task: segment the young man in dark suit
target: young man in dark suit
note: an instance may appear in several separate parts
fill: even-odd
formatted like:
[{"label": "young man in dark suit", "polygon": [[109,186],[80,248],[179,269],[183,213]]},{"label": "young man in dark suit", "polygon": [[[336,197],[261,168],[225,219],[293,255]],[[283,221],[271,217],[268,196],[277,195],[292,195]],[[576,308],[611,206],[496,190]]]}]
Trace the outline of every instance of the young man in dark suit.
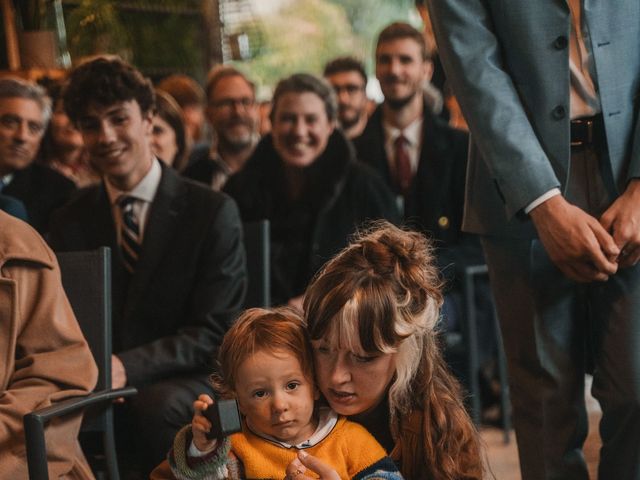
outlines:
[{"label": "young man in dark suit", "polygon": [[164,458],[178,429],[191,419],[193,400],[207,388],[215,351],[242,304],[246,288],[246,273],[241,224],[235,203],[226,196],[183,179],[153,156],[150,146],[154,100],[153,86],[135,69],[119,59],[98,58],[76,68],[71,74],[64,100],[65,110],[81,132],[92,161],[103,175],[104,183],[89,189],[55,215],[51,230],[51,244],[58,251],[91,249],[106,245],[112,248],[113,292],[113,386],[134,385],[140,393],[116,411],[119,453],[134,454],[141,474],[145,475]]},{"label": "young man in dark suit", "polygon": [[[454,294],[461,286],[456,270],[465,265],[483,262],[478,239],[461,232],[468,136],[463,132],[453,129],[431,113],[423,93],[424,85],[431,78],[432,66],[422,33],[406,23],[392,23],[379,34],[375,54],[376,72],[385,100],[372,114],[362,135],[354,140],[359,159],[375,168],[395,192],[403,206],[405,222],[424,232],[435,241],[438,262],[452,289],[448,293]],[[460,309],[459,294],[447,297],[445,304],[446,321],[456,324],[456,310]]]}]

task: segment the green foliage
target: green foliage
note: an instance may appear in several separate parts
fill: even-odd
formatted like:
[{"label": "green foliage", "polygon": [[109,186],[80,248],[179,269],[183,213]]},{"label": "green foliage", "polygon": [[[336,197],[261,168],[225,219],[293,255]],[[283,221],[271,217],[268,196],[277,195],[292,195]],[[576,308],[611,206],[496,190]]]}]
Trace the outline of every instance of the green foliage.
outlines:
[{"label": "green foliage", "polygon": [[327,61],[337,55],[346,54],[363,54],[362,46],[351,32],[351,28],[342,8],[322,0],[299,0],[286,5],[281,11],[261,19],[263,43],[258,56],[244,64],[245,68],[259,84],[273,86],[280,79],[293,73],[303,71],[319,74]]},{"label": "green foliage", "polygon": [[281,10],[260,19],[260,39],[250,34],[251,47],[256,49],[256,40],[261,41],[257,46],[258,55],[248,61],[238,62],[238,66],[246,71],[261,85],[274,86],[278,80],[295,72],[304,71],[320,75],[325,63],[336,56],[351,55],[362,60],[371,72],[373,67],[373,45],[379,31],[390,22],[395,20],[410,21],[414,3],[413,0],[295,0],[284,5]]}]

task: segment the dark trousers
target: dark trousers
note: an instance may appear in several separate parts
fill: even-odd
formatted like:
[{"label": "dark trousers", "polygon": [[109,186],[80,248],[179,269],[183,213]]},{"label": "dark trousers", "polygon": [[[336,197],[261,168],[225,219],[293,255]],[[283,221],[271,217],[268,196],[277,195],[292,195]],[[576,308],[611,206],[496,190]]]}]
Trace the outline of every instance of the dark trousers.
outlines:
[{"label": "dark trousers", "polygon": [[124,479],[142,478],[147,480],[151,471],[165,459],[178,430],[191,422],[193,415],[193,403],[201,393],[213,394],[208,374],[186,374],[182,376],[162,380],[138,388],[139,394],[130,399],[123,405],[117,405],[115,410],[116,444],[121,472]]},{"label": "dark trousers", "polygon": [[[640,479],[640,266],[635,266],[621,270],[607,281],[582,284],[569,280],[553,265],[539,240],[497,238],[485,236],[482,240],[500,320],[508,364],[513,411],[523,480],[551,479],[582,480],[589,478],[581,448],[589,430],[584,399],[584,380],[588,357],[594,363],[592,395],[600,402],[603,412],[600,431],[603,442],[599,472],[601,479]],[[609,206],[613,198],[612,189],[605,186],[595,150],[584,149],[572,153],[571,175],[566,193],[567,199],[597,217]]]}]

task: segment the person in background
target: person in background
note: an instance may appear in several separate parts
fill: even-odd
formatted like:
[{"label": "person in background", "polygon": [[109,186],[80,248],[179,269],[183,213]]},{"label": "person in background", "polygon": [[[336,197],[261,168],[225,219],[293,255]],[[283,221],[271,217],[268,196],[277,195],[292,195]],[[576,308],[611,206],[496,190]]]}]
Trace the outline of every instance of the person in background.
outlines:
[{"label": "person in background", "polygon": [[[432,68],[423,34],[409,24],[397,22],[385,27],[379,35],[375,52],[376,72],[385,100],[371,116],[362,135],[354,140],[359,159],[373,167],[394,191],[403,207],[405,222],[434,240],[437,261],[447,281],[444,312],[445,330],[459,330],[462,313],[462,273],[464,266],[484,263],[479,241],[476,237],[461,231],[463,211],[468,137],[465,133],[451,128],[441,119],[432,114],[424,97],[423,83],[431,77]],[[493,325],[492,309],[486,284],[482,313],[484,325]]]},{"label": "person in background", "polygon": [[[479,480],[484,477],[480,438],[465,409],[459,384],[448,370],[440,352],[437,325],[442,302],[441,283],[430,243],[421,233],[402,230],[386,222],[380,222],[358,234],[347,247],[325,265],[307,288],[304,303],[305,320],[314,351],[314,362],[318,387],[331,409],[368,429],[395,461],[404,478],[414,480]],[[294,473],[301,463],[319,474],[322,480],[333,479],[330,468],[318,459],[307,455],[296,460],[287,473]],[[299,475],[295,480],[306,480],[311,477]]]},{"label": "person in background", "polygon": [[366,92],[367,80],[366,72],[362,62],[352,57],[340,57],[332,60],[325,65],[323,76],[332,86],[336,94],[338,105],[338,118],[340,126],[347,138],[354,139],[362,133],[366,125],[368,117],[367,111],[368,101]]},{"label": "person in background", "polygon": [[[28,474],[23,425],[23,416],[31,411],[51,406],[68,398],[90,394],[97,380],[97,369],[90,350],[81,332],[63,289],[56,258],[39,234],[25,223],[0,211],[0,356],[2,360],[0,364],[0,479],[27,479]],[[88,480],[94,478],[77,441],[81,420],[81,415],[72,415],[54,421],[46,428],[49,478],[66,478],[76,480]]]},{"label": "person in background", "polygon": [[200,84],[187,75],[181,74],[174,74],[165,78],[158,83],[157,89],[165,91],[174,98],[182,110],[187,140],[187,157],[193,148],[199,144],[207,141],[207,136],[205,120],[205,102],[206,100],[204,91]]},{"label": "person in background", "polygon": [[153,126],[151,143],[153,154],[180,173],[186,165],[186,143],[187,141],[183,117],[181,109],[175,100],[167,93],[161,90],[156,90],[156,110],[153,120]]},{"label": "person in background", "polygon": [[300,73],[281,80],[274,91],[271,117],[272,133],[263,138],[242,171],[230,179],[225,189],[237,202],[244,222],[269,219],[271,236],[271,271],[272,305],[288,304],[300,308],[303,294],[309,281],[321,266],[347,244],[348,238],[363,221],[384,218],[397,222],[399,218],[393,196],[384,183],[370,168],[357,161],[351,144],[336,126],[337,112],[335,93],[326,81],[309,74]]},{"label": "person in background", "polygon": [[129,384],[139,389],[136,396],[115,407],[118,452],[128,469],[145,478],[166,454],[176,433],[191,417],[191,403],[196,394],[210,389],[208,378],[212,356],[241,307],[245,295],[247,279],[241,222],[236,205],[229,197],[186,180],[156,158],[151,150],[152,119],[155,108],[155,96],[152,84],[130,65],[116,57],[99,58],[74,68],[64,98],[66,112],[82,133],[85,145],[103,178],[102,184],[85,189],[54,216],[49,242],[56,251],[92,250],[102,246],[111,247],[113,337],[112,384],[115,389]]},{"label": "person in background", "polygon": [[55,170],[71,180],[80,188],[99,182],[100,178],[99,173],[92,166],[81,135],[65,113],[62,98],[63,82],[58,80],[42,82],[52,102],[53,110],[51,120],[43,138],[37,157],[37,161]]},{"label": "person in background", "polygon": [[194,149],[189,162],[190,166],[183,172],[186,177],[203,183],[216,190],[222,189],[229,177],[240,171],[253,151],[259,139],[257,131],[259,118],[255,97],[255,86],[241,71],[229,66],[219,66],[212,69],[209,75],[206,88],[208,104],[206,111],[213,133],[213,143]]},{"label": "person in background", "polygon": [[31,82],[16,78],[8,77],[0,79],[0,194],[20,200],[26,208],[29,222],[40,233],[45,235],[48,230],[50,214],[57,208],[66,203],[76,188],[73,182],[61,174],[34,161],[51,115],[51,103],[43,88]]}]

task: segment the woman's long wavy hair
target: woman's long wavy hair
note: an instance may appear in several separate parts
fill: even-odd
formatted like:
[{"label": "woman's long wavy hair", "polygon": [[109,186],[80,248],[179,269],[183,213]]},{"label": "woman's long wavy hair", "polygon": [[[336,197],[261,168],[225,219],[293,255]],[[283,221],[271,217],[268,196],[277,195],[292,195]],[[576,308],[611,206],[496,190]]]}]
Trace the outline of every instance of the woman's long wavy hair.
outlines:
[{"label": "woman's long wavy hair", "polygon": [[[463,405],[460,385],[448,370],[439,349],[436,328],[442,303],[441,282],[434,260],[431,246],[424,236],[416,232],[404,231],[386,222],[378,222],[355,238],[352,243],[326,265],[308,287],[303,305],[311,339],[328,338],[347,348],[358,342],[366,353],[396,353],[396,370],[388,392],[390,427],[395,440],[401,447],[400,467],[405,478],[427,478],[437,480],[453,480],[483,478],[478,434]],[[416,412],[422,412],[422,440],[420,445],[411,443],[402,433]]]}]

